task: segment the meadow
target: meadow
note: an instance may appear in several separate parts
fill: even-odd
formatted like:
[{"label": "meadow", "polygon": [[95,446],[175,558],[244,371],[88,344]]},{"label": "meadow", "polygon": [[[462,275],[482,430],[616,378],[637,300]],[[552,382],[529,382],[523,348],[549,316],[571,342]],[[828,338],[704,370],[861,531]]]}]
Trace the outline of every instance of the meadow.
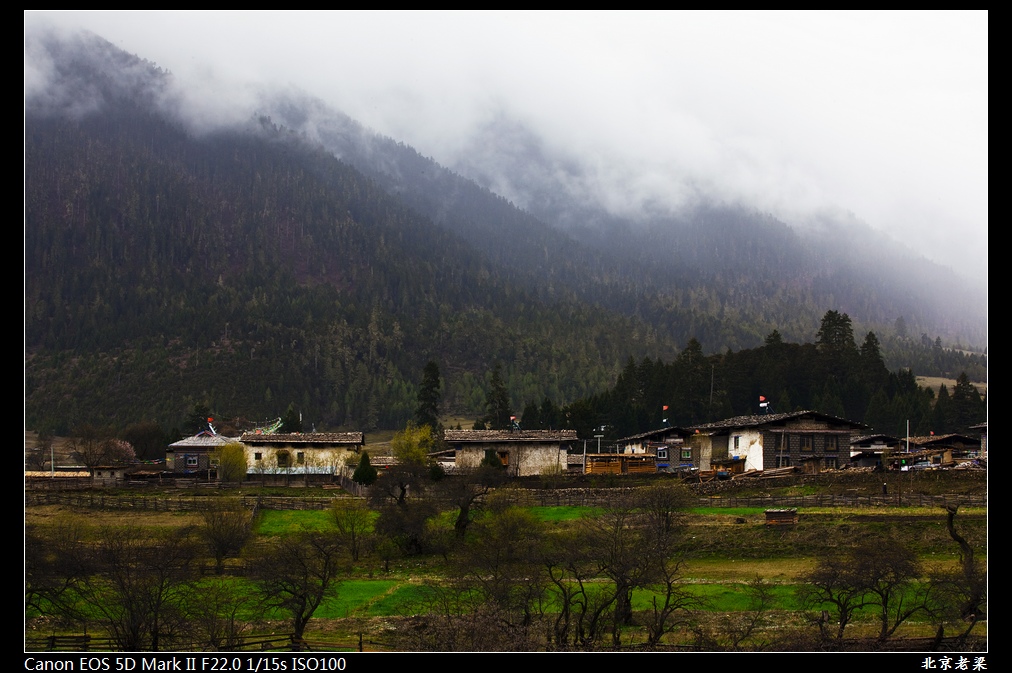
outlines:
[{"label": "meadow", "polygon": [[[914,552],[921,575],[901,588],[911,598],[926,588],[932,576],[959,571],[960,550],[948,534],[943,510],[936,507],[799,507],[799,523],[785,527],[766,527],[763,507],[688,506],[680,511],[669,554],[678,560],[677,588],[685,624],[671,629],[665,639],[715,648],[728,646],[721,634],[729,619],[737,622],[761,613],[764,630],[790,624],[802,630],[810,616],[833,606],[805,601],[804,585],[822,559],[874,540],[891,540]],[[406,630],[448,595],[464,604],[475,584],[442,594],[469,573],[461,558],[470,558],[473,532],[460,541],[453,534],[454,512],[446,511],[431,518],[427,525],[434,544],[424,553],[402,554],[391,548],[375,530],[379,512],[366,510],[363,551],[357,561],[342,555],[337,583],[311,616],[304,637],[334,646],[362,641],[371,649],[403,649],[413,641],[402,640]],[[72,525],[80,528],[84,544],[93,544],[111,530],[122,536],[173,534],[199,536],[201,517],[195,512],[124,512],[111,509],[82,512],[55,505],[26,507],[26,524],[38,531],[55,530]],[[224,576],[213,575],[213,564],[203,559],[190,587],[198,594],[210,587],[243,607],[235,617],[249,622],[249,632],[285,630],[285,612],[277,607],[266,608],[248,599],[258,593],[254,579],[245,576],[246,552],[226,558]],[[334,536],[338,534],[333,510],[261,510],[246,549],[307,535]],[[521,508],[545,541],[574,539],[604,524],[614,514],[608,507],[533,506]],[[986,508],[965,506],[959,510],[960,533],[978,550],[977,560],[986,563]],[[666,596],[663,586],[636,586],[628,592],[631,614],[647,614]],[[851,639],[876,633],[878,607],[868,604],[855,609],[847,634]],[[81,624],[42,617],[28,608],[26,634],[47,629],[55,633],[75,633]],[[912,616],[895,635],[930,637],[934,623],[924,614]],[[540,614],[557,614],[561,608],[559,589],[546,585],[537,601]],[[595,600],[612,590],[605,574],[591,578],[584,589],[587,602]],[[636,618],[623,630],[623,647],[638,647],[647,641]],[[471,527],[480,533],[497,514],[484,509]],[[744,642],[761,647],[754,633]],[[986,623],[977,627],[978,635],[986,634]]]}]

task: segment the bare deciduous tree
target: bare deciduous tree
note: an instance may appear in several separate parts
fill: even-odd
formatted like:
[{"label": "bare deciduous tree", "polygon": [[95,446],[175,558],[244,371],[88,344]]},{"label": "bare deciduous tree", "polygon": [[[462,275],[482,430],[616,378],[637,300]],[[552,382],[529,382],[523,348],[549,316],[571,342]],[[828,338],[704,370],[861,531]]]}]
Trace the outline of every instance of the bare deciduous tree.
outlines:
[{"label": "bare deciduous tree", "polygon": [[91,554],[83,541],[83,527],[76,518],[62,518],[52,525],[44,527],[26,524],[25,531],[25,602],[26,614],[30,612],[67,619],[80,618],[74,599],[75,592],[93,571]]},{"label": "bare deciduous tree", "polygon": [[349,553],[353,562],[357,562],[362,550],[372,531],[372,513],[362,500],[348,498],[343,498],[335,500],[332,510],[337,535],[343,546]]},{"label": "bare deciduous tree", "polygon": [[[842,641],[847,626],[852,620],[856,611],[866,604],[864,584],[861,577],[854,573],[851,560],[838,553],[833,553],[819,559],[815,568],[810,572],[803,576],[800,595],[804,604],[809,607],[816,608],[828,603],[832,606],[836,615],[837,630],[835,636],[836,641]],[[828,620],[827,613],[823,612],[817,622],[824,639],[829,640]]]},{"label": "bare deciduous tree", "polygon": [[487,496],[497,487],[503,484],[507,477],[505,471],[499,466],[491,466],[484,463],[475,469],[459,468],[451,475],[438,482],[437,494],[445,502],[458,511],[454,521],[454,531],[457,538],[461,539],[466,535],[468,528],[481,508]]},{"label": "bare deciduous tree", "polygon": [[[837,623],[836,642],[842,641],[846,627],[852,620],[856,611],[866,606],[877,606],[880,625],[878,640],[885,641],[909,618],[925,608],[925,596],[920,591],[910,594],[908,590],[922,574],[915,554],[899,542],[889,538],[876,538],[863,541],[842,554],[829,555],[819,559],[815,569],[804,577],[803,600],[812,607],[827,603],[833,606]],[[829,638],[826,629],[828,620],[823,617],[817,620],[825,640]]]},{"label": "bare deciduous tree", "polygon": [[235,651],[242,642],[243,636],[252,631],[260,615],[258,599],[238,589],[234,583],[224,578],[215,578],[203,581],[197,586],[192,586],[183,599],[183,608],[192,642],[202,649],[213,651]]},{"label": "bare deciduous tree", "polygon": [[182,609],[182,599],[192,580],[191,566],[195,555],[195,548],[188,530],[157,534],[138,529],[104,528],[97,533],[98,542],[94,550],[94,572],[82,583],[78,593],[87,604],[92,614],[98,616],[120,648],[125,651],[138,650],[158,651],[183,629],[185,620]]},{"label": "bare deciduous tree", "polygon": [[973,547],[967,539],[955,529],[955,519],[959,509],[955,506],[947,506],[947,528],[949,535],[960,548],[960,570],[953,572],[938,572],[931,577],[929,607],[937,626],[935,646],[939,647],[947,628],[956,631],[957,647],[964,648],[977,624],[986,619],[987,597],[987,572],[977,558]]},{"label": "bare deciduous tree", "polygon": [[255,581],[266,606],[281,610],[289,614],[297,649],[312,616],[325,599],[336,596],[341,546],[333,536],[308,532],[303,534],[287,535],[272,542],[265,543],[256,549],[248,561],[248,573]]},{"label": "bare deciduous tree", "polygon": [[878,606],[878,615],[880,623],[879,641],[884,641],[894,634],[901,624],[925,608],[925,596],[918,589],[911,594],[910,590],[923,573],[916,555],[913,551],[893,539],[875,539],[866,541],[855,548],[852,554],[856,574],[860,576],[866,588],[866,600],[868,604]]},{"label": "bare deciduous tree", "polygon": [[123,464],[132,462],[137,457],[133,448],[127,441],[113,437],[113,429],[109,427],[101,427],[90,424],[86,424],[77,429],[76,436],[71,442],[73,458],[92,470],[98,466],[105,464]]},{"label": "bare deciduous tree", "polygon": [[759,636],[770,622],[770,610],[774,603],[773,585],[758,575],[744,587],[744,592],[748,598],[748,610],[728,613],[721,613],[707,623],[697,625],[695,629],[698,648],[705,651],[760,651],[768,648],[771,644],[771,638]]},{"label": "bare deciduous tree", "polygon": [[207,498],[199,510],[202,523],[197,532],[211,550],[216,562],[215,571],[219,575],[223,573],[225,557],[238,556],[252,535],[253,529],[253,513],[244,507],[238,498]]}]

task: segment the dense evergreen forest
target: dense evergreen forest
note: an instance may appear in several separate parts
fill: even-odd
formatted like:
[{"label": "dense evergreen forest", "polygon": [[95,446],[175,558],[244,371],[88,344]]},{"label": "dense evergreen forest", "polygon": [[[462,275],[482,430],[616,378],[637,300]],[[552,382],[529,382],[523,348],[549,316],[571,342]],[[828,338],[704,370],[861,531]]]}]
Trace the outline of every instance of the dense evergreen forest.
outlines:
[{"label": "dense evergreen forest", "polygon": [[[647,208],[636,221],[609,214],[593,203],[572,194],[562,176],[568,173],[525,129],[507,129],[474,150],[479,154],[499,149],[494,157],[484,157],[485,166],[496,163],[498,177],[493,179],[479,166],[464,162],[458,175],[401,142],[375,135],[351,119],[311,99],[287,99],[264,102],[278,121],[313,138],[439,225],[449,229],[496,262],[511,281],[550,296],[563,291],[602,307],[641,319],[682,343],[695,336],[709,352],[758,346],[774,328],[788,340],[803,342],[812,338],[827,307],[837,307],[855,317],[859,325],[887,336],[900,316],[910,334],[928,333],[974,345],[985,342],[986,300],[951,270],[912,255],[909,251],[852,216],[825,217],[806,227],[792,227],[772,216],[747,207],[702,199],[677,213]],[[503,182],[524,201],[524,211],[490,190]],[[891,361],[892,350],[885,348],[891,366],[910,366],[909,362]]]},{"label": "dense evergreen forest", "polygon": [[[833,296],[812,288],[846,286],[825,276],[800,285],[801,276],[761,278],[763,268],[787,266],[794,234],[776,221],[750,240],[743,222],[722,209],[699,223],[707,248],[755,262],[747,277],[721,271],[661,273],[664,263],[617,248],[612,256],[538,220],[489,191],[386,139],[345,144],[338,160],[334,133],[311,139],[289,120],[259,115],[242,127],[197,132],[164,105],[172,76],[92,35],[63,41],[51,36],[33,46],[49,57],[54,82],[44,95],[25,100],[25,402],[27,426],[63,433],[90,422],[121,427],[144,420],[175,428],[198,405],[233,418],[260,419],[279,416],[292,404],[302,412],[307,429],[400,427],[414,413],[421,368],[437,360],[445,378],[444,410],[480,415],[497,365],[514,404],[534,400],[557,411],[571,402],[570,422],[582,429],[604,413],[616,431],[656,420],[644,411],[601,411],[608,387],[628,388],[633,369],[643,381],[679,380],[655,392],[676,408],[681,385],[686,412],[694,419],[745,409],[761,387],[771,399],[792,407],[814,405],[817,396],[856,419],[864,417],[877,383],[853,391],[849,376],[819,380],[815,345],[758,344],[775,329],[801,342],[813,338],[825,310]],[[915,373],[984,378],[986,359],[943,346],[939,338],[907,336],[933,327],[913,304],[885,303],[855,315],[855,325],[876,327],[883,336],[876,352],[890,368],[913,368]],[[752,359],[765,357],[784,382],[774,385],[749,373]],[[629,398],[630,409],[652,408],[648,388]],[[695,398],[712,377],[716,391],[702,403]],[[847,296],[875,296],[856,285]],[[695,256],[686,252],[681,269]]]},{"label": "dense evergreen forest", "polygon": [[293,401],[318,425],[370,427],[398,425],[413,412],[415,373],[431,354],[449,362],[448,403],[467,407],[483,396],[482,375],[496,361],[506,361],[517,393],[549,394],[566,400],[607,386],[631,343],[645,353],[649,330],[639,322],[571,301],[543,302],[497,277],[480,254],[396,201],[348,166],[265,125],[263,134],[222,134],[196,140],[165,121],[135,110],[74,121],[30,118],[26,125],[26,269],[27,405],[30,422],[79,423],[94,418],[118,423],[150,416],[166,422],[200,401],[255,417],[277,414]]},{"label": "dense evergreen forest", "polygon": [[[911,434],[966,432],[969,426],[986,420],[986,401],[964,371],[951,392],[943,385],[937,397],[932,390],[919,387],[911,369],[901,369],[891,372],[886,368],[877,336],[869,331],[857,347],[849,315],[830,310],[825,314],[815,343],[785,343],[777,331],[770,333],[761,347],[705,357],[698,341],[691,340],[670,365],[647,357],[638,362],[630,357],[614,387],[606,392],[576,402],[563,410],[564,417],[586,437],[594,436],[594,428],[603,428],[609,440],[671,425],[687,426],[734,416],[760,413],[759,400],[767,401],[770,410],[780,412],[809,409],[865,423],[877,432],[903,436],[909,420]],[[538,409],[530,406],[524,415],[524,423],[541,421]]]}]

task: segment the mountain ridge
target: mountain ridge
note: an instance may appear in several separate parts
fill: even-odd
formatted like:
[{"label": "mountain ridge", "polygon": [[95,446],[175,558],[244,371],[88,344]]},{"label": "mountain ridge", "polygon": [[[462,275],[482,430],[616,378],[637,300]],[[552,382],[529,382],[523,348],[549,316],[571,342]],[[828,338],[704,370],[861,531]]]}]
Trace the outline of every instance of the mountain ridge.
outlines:
[{"label": "mountain ridge", "polygon": [[[48,87],[26,86],[25,151],[26,421],[70,426],[98,418],[119,423],[154,417],[167,424],[194,404],[207,402],[249,416],[267,416],[293,402],[324,427],[396,427],[412,414],[417,373],[429,358],[444,362],[447,407],[470,413],[481,408],[491,364],[505,361],[511,393],[516,400],[551,398],[563,403],[610,387],[628,356],[670,359],[691,336],[712,350],[756,345],[774,328],[792,338],[811,338],[822,312],[809,287],[781,288],[767,278],[757,285],[724,283],[721,274],[662,276],[664,264],[619,245],[594,247],[512,206],[507,200],[390,139],[371,140],[362,125],[325,109],[334,128],[328,145],[307,129],[308,110],[287,98],[287,114],[266,105],[241,127],[194,128],[181,121],[169,74],[147,61],[125,54],[97,36],[71,39],[26,37],[26,53],[45,65]],[[729,239],[724,229],[709,238],[717,256]],[[764,246],[744,241],[744,252],[761,258]],[[911,329],[922,329],[915,316],[909,315]]]}]

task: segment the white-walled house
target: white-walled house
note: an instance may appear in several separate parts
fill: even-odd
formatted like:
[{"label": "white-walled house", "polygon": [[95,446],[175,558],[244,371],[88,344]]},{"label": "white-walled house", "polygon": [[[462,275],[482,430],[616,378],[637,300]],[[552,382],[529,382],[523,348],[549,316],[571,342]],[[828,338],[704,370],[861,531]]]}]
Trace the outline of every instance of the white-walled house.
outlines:
[{"label": "white-walled house", "polygon": [[488,451],[492,451],[512,476],[527,476],[556,471],[565,471],[567,467],[569,446],[577,441],[577,434],[574,430],[444,430],[444,440],[454,451],[456,467],[474,468],[479,466]]},{"label": "white-walled house", "polygon": [[263,477],[274,475],[335,475],[350,457],[358,455],[364,443],[364,432],[282,433],[252,433],[242,434],[239,441],[246,447],[247,461],[247,473],[252,476]]},{"label": "white-walled house", "polygon": [[696,426],[693,442],[699,446],[708,464],[700,469],[708,469],[711,461],[739,458],[745,461],[744,471],[771,469],[781,467],[811,465],[819,469],[835,469],[849,462],[851,435],[867,429],[867,425],[808,410],[795,412],[741,416]]}]

